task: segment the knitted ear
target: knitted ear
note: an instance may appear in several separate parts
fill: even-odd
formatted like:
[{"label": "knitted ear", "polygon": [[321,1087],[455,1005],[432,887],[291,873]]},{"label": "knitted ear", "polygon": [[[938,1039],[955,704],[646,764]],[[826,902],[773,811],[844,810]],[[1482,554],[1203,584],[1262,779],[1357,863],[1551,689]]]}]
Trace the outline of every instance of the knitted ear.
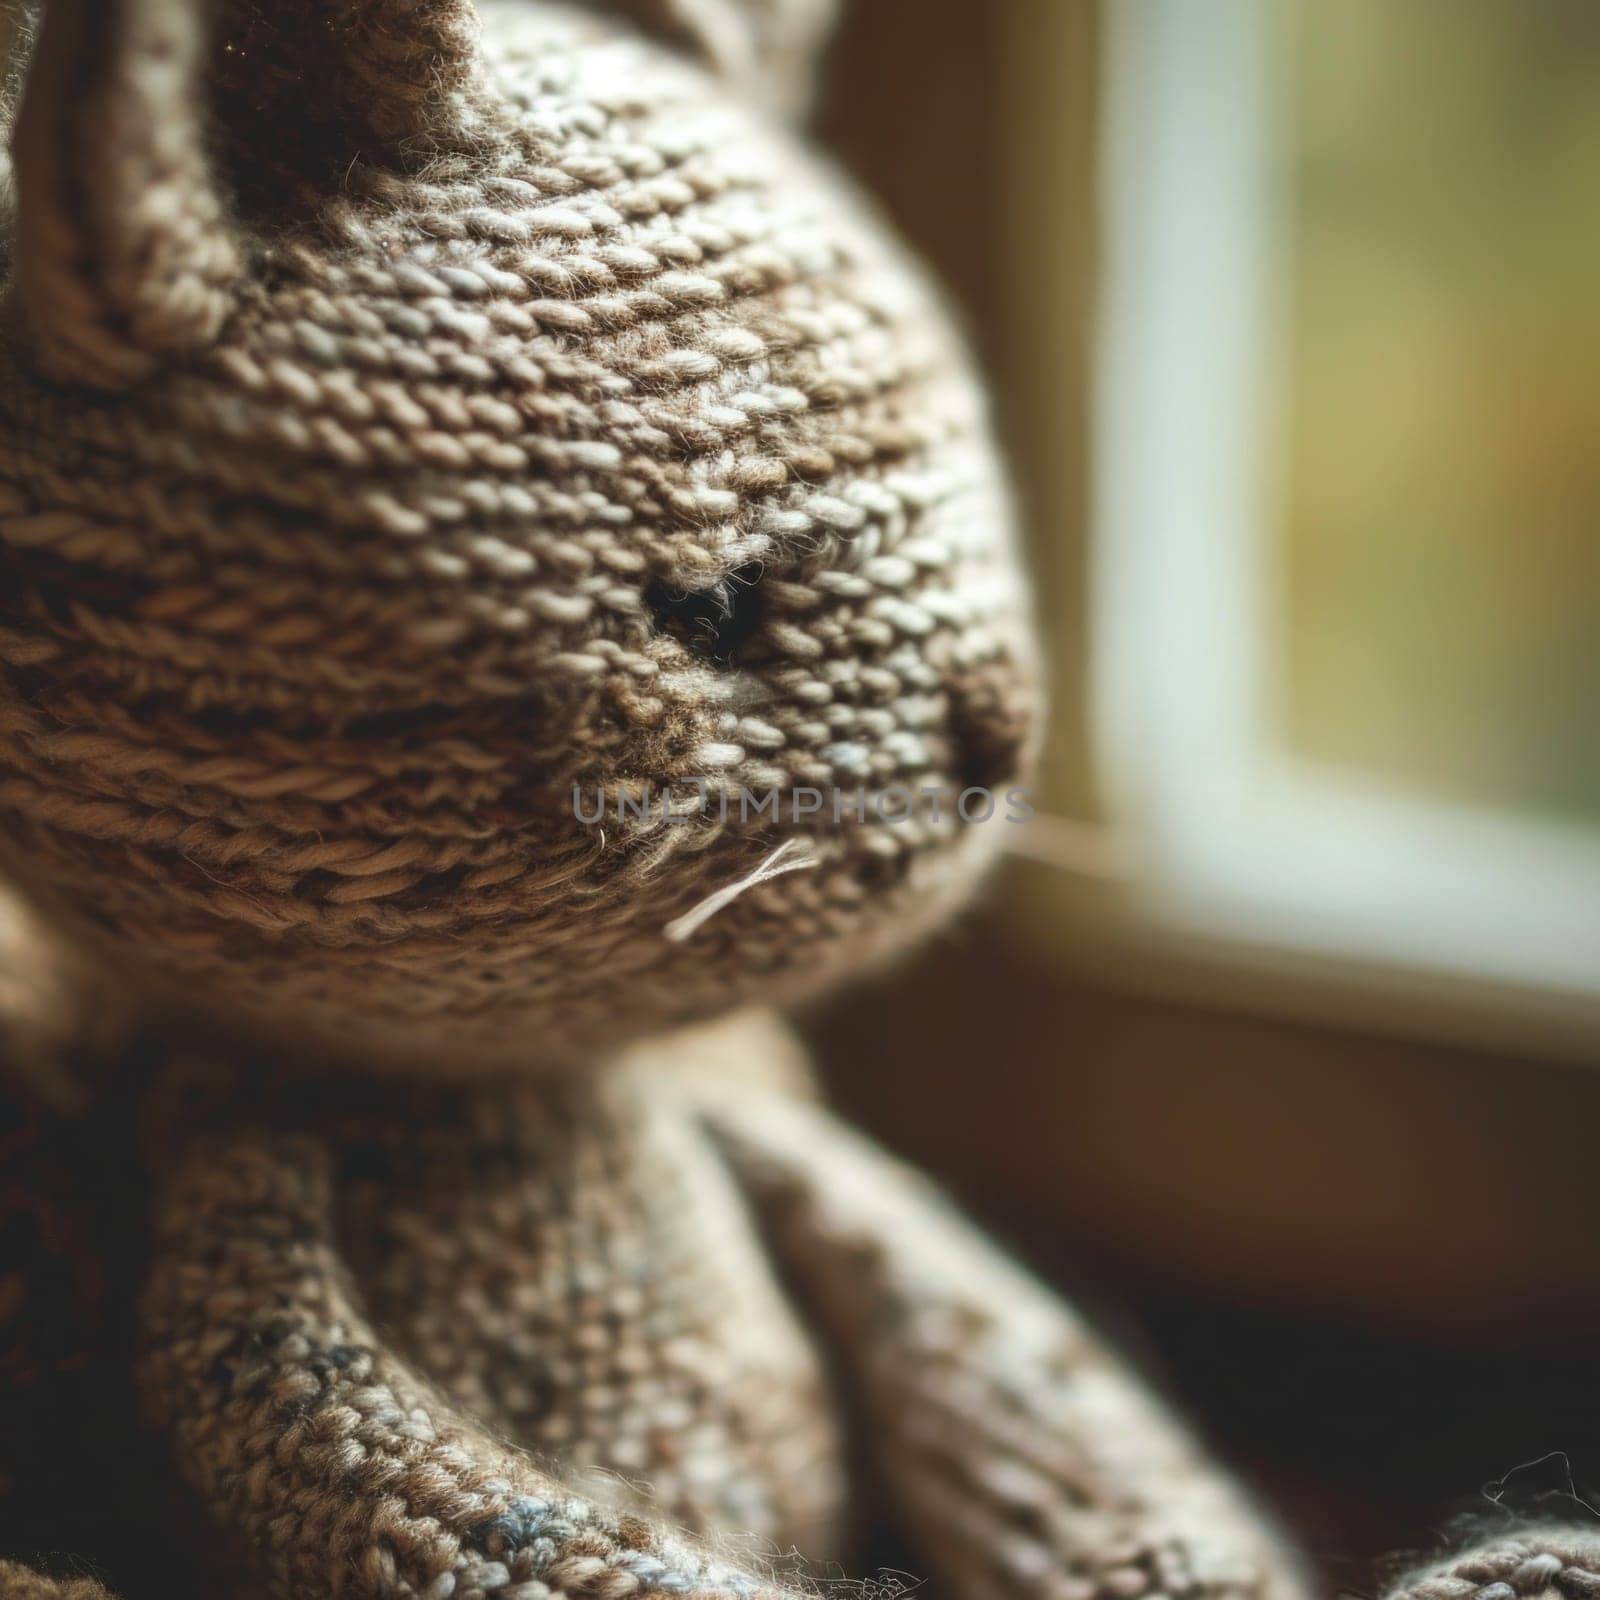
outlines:
[{"label": "knitted ear", "polygon": [[245,255],[232,201],[248,209],[296,192],[329,191],[354,161],[419,161],[470,125],[477,20],[469,0],[101,0],[48,0],[13,137],[17,216],[15,294],[39,363],[54,378],[110,389],[138,383],[168,358],[202,348],[218,334],[234,303]]},{"label": "knitted ear", "polygon": [[104,388],[124,387],[145,377],[165,356],[200,346],[215,336],[228,312],[242,257],[209,171],[204,139],[204,73],[208,44],[204,0],[49,0],[13,135],[18,235],[14,289],[37,358],[52,377]]},{"label": "knitted ear", "polygon": [[836,12],[836,0],[612,0],[611,8],[700,56],[735,86],[789,114],[798,114],[809,101],[817,60]]},{"label": "knitted ear", "polygon": [[391,153],[413,142],[446,141],[464,134],[469,138],[474,119],[468,109],[477,91],[477,12],[472,0],[334,0],[347,32],[343,54],[348,70],[349,95],[365,107],[368,127]]},{"label": "knitted ear", "polygon": [[405,167],[424,163],[443,148],[471,148],[483,107],[479,92],[478,17],[472,0],[222,0],[225,20],[216,67],[218,116],[240,165],[240,196],[270,167],[294,168],[299,179],[324,192],[340,186],[353,160]]}]

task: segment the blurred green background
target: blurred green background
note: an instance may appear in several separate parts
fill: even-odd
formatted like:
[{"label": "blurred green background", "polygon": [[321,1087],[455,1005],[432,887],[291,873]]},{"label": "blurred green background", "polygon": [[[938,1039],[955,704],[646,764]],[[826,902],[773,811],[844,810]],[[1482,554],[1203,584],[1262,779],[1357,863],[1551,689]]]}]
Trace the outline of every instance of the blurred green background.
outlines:
[{"label": "blurred green background", "polygon": [[1336,4],[1281,3],[1272,8],[1283,123],[1276,146],[1285,205],[1276,221],[1288,270],[1289,409],[1284,477],[1281,726],[1294,752],[1397,781],[1435,797],[1600,823],[1600,86],[1600,8],[1590,0],[1339,0]]}]

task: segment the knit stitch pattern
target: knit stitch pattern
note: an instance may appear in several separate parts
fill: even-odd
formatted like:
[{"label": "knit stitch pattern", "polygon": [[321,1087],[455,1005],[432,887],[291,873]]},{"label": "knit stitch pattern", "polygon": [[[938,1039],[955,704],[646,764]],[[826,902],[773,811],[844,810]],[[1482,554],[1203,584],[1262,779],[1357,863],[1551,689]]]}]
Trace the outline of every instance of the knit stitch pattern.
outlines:
[{"label": "knit stitch pattern", "polygon": [[[681,1082],[671,1049],[656,1046],[613,1073],[524,1086],[398,1092],[369,1081],[231,1105],[166,1164],[145,1315],[144,1394],[219,1526],[242,1538],[278,1594],[539,1596],[671,1593],[790,1596],[771,1559],[794,1549],[812,1566],[841,1559],[869,1482],[881,1483],[935,1574],[961,1595],[1079,1600],[1298,1600],[1295,1571],[1242,1497],[1074,1316],[945,1209],[926,1187],[822,1114],[771,1092]],[[859,1472],[848,1467],[821,1351],[860,1418]]]},{"label": "knit stitch pattern", "polygon": [[1384,1600],[1569,1600],[1592,1600],[1600,1591],[1600,1540],[1591,1524],[1549,1524],[1531,1526],[1479,1542],[1392,1585]]},{"label": "knit stitch pattern", "polygon": [[[463,1061],[561,1050],[726,1008],[731,997],[788,997],[879,957],[945,913],[1002,830],[963,824],[951,803],[902,823],[833,815],[833,795],[1006,784],[1034,726],[1031,657],[1006,508],[976,385],[930,291],[845,190],[775,124],[664,52],[600,22],[520,0],[483,5],[481,39],[459,3],[350,4],[321,65],[302,67],[321,0],[231,13],[204,55],[184,0],[118,0],[129,31],[119,82],[87,81],[78,143],[150,121],[162,135],[121,174],[58,151],[60,67],[47,30],[17,136],[22,242],[0,375],[0,806],[8,868],[149,987],[379,1057],[449,1048]],[[790,836],[814,864],[738,900],[681,948],[660,930]],[[219,111],[206,125],[227,182],[196,178],[202,136],[151,104],[183,103],[189,57]],[[793,819],[796,788],[829,797],[820,814]],[[608,808],[598,826],[578,820],[574,793]],[[139,205],[94,197],[119,182]]]},{"label": "knit stitch pattern", "polygon": [[[720,1041],[667,1026],[801,993],[895,950],[964,895],[1004,825],[968,822],[952,795],[1015,781],[1038,722],[1025,596],[980,390],[934,295],[851,195],[771,115],[797,99],[825,8],[815,0],[630,0],[619,9],[701,55],[724,81],[600,16],[509,0],[50,0],[15,125],[16,230],[0,349],[0,856],[61,934],[95,948],[141,1020],[122,1061],[150,1193],[149,1230],[104,1252],[141,1273],[135,1361],[111,1346],[99,1293],[49,1296],[50,1249],[32,1252],[0,1315],[21,1310],[18,1366],[49,1381],[51,1331],[77,1320],[103,1375],[127,1379],[193,1499],[103,1555],[132,1600],[171,1600],[193,1570],[238,1600],[776,1600],[801,1594],[886,1509],[952,1591],[976,1600],[1293,1600],[1296,1571],[1238,1491],[1070,1313],[894,1166],[805,1106],[804,1076],[768,1021],[734,1020]],[[52,1577],[0,1566],[0,1600],[99,1600],[98,1579]],[[787,1085],[788,1095],[711,1083],[725,1059]],[[16,1171],[73,1142],[71,1126],[0,1155]],[[53,1534],[6,1534],[59,1571]],[[931,788],[943,803],[884,808],[873,797]],[[57,1033],[30,1025],[14,1036],[55,1055]]]}]

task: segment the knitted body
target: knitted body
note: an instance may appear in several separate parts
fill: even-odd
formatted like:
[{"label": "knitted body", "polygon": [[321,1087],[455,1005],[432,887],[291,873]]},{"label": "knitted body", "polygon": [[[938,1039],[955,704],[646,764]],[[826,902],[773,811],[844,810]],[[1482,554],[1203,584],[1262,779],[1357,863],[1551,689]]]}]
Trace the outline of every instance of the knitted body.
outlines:
[{"label": "knitted body", "polygon": [[[698,1087],[677,1069],[714,1043],[666,1039],[675,1024],[805,992],[902,944],[958,900],[1005,824],[971,822],[955,792],[1003,790],[1018,775],[1036,716],[1021,584],[980,393],[931,293],[839,184],[737,89],[790,77],[816,21],[806,0],[640,0],[626,8],[740,77],[734,90],[605,20],[516,1],[424,0],[50,1],[15,130],[17,218],[0,370],[0,850],[57,931],[103,957],[102,983],[143,1019],[120,1089],[147,1130],[148,1238],[113,1250],[138,1360],[104,1332],[89,1362],[140,1403],[189,1494],[139,1514],[145,1561],[89,1550],[127,1595],[446,1600],[778,1595],[791,1580],[767,1555],[848,1560],[858,1528],[888,1519],[959,1596],[1281,1596],[1294,1575],[1226,1480],[1062,1307],[889,1162],[791,1095]],[[98,1397],[82,1408],[99,1501],[118,1504],[124,1441]],[[13,1530],[17,1553],[61,1561],[82,1496],[78,1470],[36,1536]],[[785,1048],[763,1026],[719,1046],[759,1076]],[[120,1182],[67,1128],[57,1147],[81,1188]],[[0,1597],[91,1591],[0,1565]],[[69,1055],[82,1027],[17,1030],[32,1058]],[[18,1283],[0,1313],[54,1303]],[[7,1471],[22,1477],[31,1445],[12,1430]]]},{"label": "knitted body", "polygon": [[[299,1118],[277,1096],[246,1111],[237,1105],[182,1160],[159,1213],[143,1388],[201,1493],[289,1594],[320,1593],[366,1563],[373,1593],[495,1593],[560,1573],[578,1551],[611,1574],[659,1564],[735,1594],[792,1554],[803,1574],[846,1560],[871,1507],[898,1512],[937,1571],[964,1594],[1287,1595],[1288,1572],[1237,1496],[1067,1311],[994,1253],[916,1181],[792,1096],[726,1083],[695,1087],[673,1069],[700,1039],[642,1050],[612,1074],[527,1088],[396,1094],[366,1085],[324,1086]],[[771,1028],[741,1023],[733,1049],[756,1062]],[[844,1450],[841,1400],[861,1419],[854,1460]],[[537,1468],[504,1454],[506,1442],[530,1451]]]},{"label": "knitted body", "polygon": [[[796,1094],[792,1045],[756,1015],[636,1049],[610,1071],[523,1085],[409,1087],[193,1057],[161,1072],[145,1146],[156,1172],[149,1239],[114,1233],[120,1263],[147,1286],[139,1295],[138,1405],[157,1425],[199,1511],[146,1486],[117,1482],[133,1440],[118,1436],[116,1320],[33,1406],[34,1427],[47,1430],[59,1477],[40,1484],[54,1515],[30,1537],[0,1496],[0,1526],[27,1552],[75,1542],[127,1599],[212,1592],[249,1596],[681,1592],[770,1595],[859,1560],[861,1535],[890,1518],[954,1593],[1276,1596],[1295,1592],[1283,1558],[1246,1505],[1081,1323],[950,1214],[921,1184]],[[11,1390],[1,1463],[24,1482],[39,1471],[45,1432],[19,1433]],[[108,1522],[82,1499],[87,1463],[100,1499],[136,1508]],[[58,1340],[70,1326],[49,1294],[43,1312]],[[86,1446],[61,1433],[73,1416],[97,1431]]]}]

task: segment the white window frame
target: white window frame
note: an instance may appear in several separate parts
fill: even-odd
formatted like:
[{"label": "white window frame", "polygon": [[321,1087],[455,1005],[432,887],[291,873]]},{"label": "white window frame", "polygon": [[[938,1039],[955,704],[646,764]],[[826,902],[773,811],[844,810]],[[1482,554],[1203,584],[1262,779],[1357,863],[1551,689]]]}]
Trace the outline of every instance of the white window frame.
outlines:
[{"label": "white window frame", "polygon": [[1429,1032],[1592,1054],[1600,1035],[1600,833],[1462,805],[1434,803],[1358,775],[1300,761],[1273,741],[1266,688],[1281,616],[1271,534],[1283,508],[1270,480],[1285,385],[1273,333],[1287,327],[1287,274],[1275,254],[1274,217],[1283,215],[1273,155],[1287,85],[1274,80],[1270,50],[1276,0],[1113,0],[1107,5],[1102,174],[1102,280],[1093,454],[1093,712],[1096,761],[1139,870],[1129,891],[1132,922],[1178,958],[1258,980],[1265,998],[1333,1016],[1378,1016]]}]

